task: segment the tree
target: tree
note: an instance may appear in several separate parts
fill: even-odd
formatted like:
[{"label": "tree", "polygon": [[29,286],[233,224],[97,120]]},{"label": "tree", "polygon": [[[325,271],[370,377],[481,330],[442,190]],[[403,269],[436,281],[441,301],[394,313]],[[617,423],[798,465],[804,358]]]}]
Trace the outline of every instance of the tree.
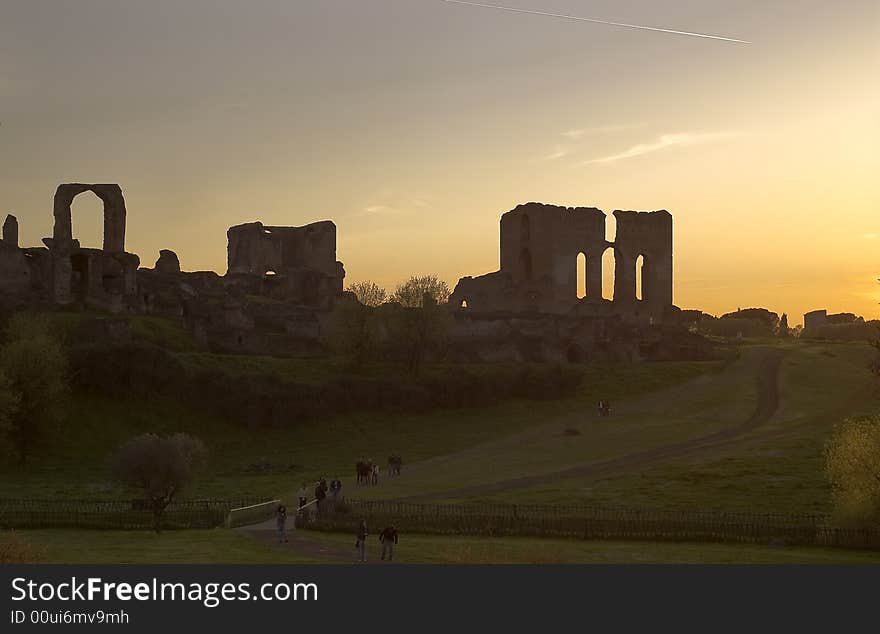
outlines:
[{"label": "tree", "polygon": [[375,308],[384,303],[387,298],[387,291],[372,281],[362,281],[349,285],[346,289],[346,291],[353,293],[362,305]]},{"label": "tree", "polygon": [[880,525],[880,415],[846,420],[836,428],[825,449],[825,466],[826,474],[831,485],[836,517],[841,524],[868,527]]},{"label": "tree", "polygon": [[432,275],[412,276],[405,282],[397,286],[395,292],[390,300],[408,308],[419,308],[425,305],[427,298],[435,305],[440,305],[448,302],[450,292],[447,283]]},{"label": "tree", "polygon": [[780,319],[778,327],[778,336],[782,338],[786,338],[790,336],[790,331],[787,314],[783,313]]},{"label": "tree", "polygon": [[356,369],[360,369],[374,355],[378,342],[378,318],[376,314],[376,309],[360,302],[349,301],[337,302],[334,315],[335,319],[332,326],[330,344],[337,352],[349,358],[352,366]]},{"label": "tree", "polygon": [[409,372],[413,375],[418,375],[424,361],[431,352],[439,353],[444,346],[451,323],[451,315],[444,305],[437,304],[431,295],[425,293],[422,305],[417,307],[397,306],[392,314],[393,343],[400,351]]},{"label": "tree", "polygon": [[121,445],[110,458],[111,469],[115,477],[124,484],[142,490],[153,514],[154,531],[161,532],[163,513],[179,492],[193,480],[206,461],[207,451],[203,442],[197,438],[184,433],[177,433],[170,436],[161,437],[154,434],[144,434],[133,438]]},{"label": "tree", "polygon": [[25,464],[34,445],[49,427],[61,419],[68,391],[67,380],[67,362],[60,343],[52,334],[48,320],[43,316],[18,313],[11,318],[6,329],[6,342],[0,349],[0,373],[6,377],[0,384],[0,423],[18,451],[21,463]]}]

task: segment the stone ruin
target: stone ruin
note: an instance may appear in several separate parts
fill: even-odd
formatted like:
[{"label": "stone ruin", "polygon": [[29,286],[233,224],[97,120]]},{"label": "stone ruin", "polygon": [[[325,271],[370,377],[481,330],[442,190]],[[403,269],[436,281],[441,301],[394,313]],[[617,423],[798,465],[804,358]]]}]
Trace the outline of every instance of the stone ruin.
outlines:
[{"label": "stone ruin", "polygon": [[[473,313],[486,314],[512,313],[568,315],[614,315],[660,321],[673,305],[672,216],[666,210],[651,212],[615,211],[617,234],[614,242],[607,241],[605,229],[606,215],[597,208],[570,208],[530,202],[504,214],[500,222],[500,270],[480,277],[464,277],[458,283],[449,301],[457,307]],[[602,258],[608,249],[613,250],[615,258],[614,300],[603,299]],[[586,297],[578,298],[577,284],[579,256],[586,285]],[[642,258],[641,299],[637,299],[637,261]]]},{"label": "stone ruin", "polygon": [[[333,308],[340,301],[357,301],[343,290],[345,269],[336,258],[336,225],[329,220],[298,227],[267,226],[258,221],[234,226],[227,231],[227,273],[183,271],[177,253],[163,248],[153,268],[139,268],[139,256],[125,251],[126,204],[120,186],[112,184],[63,184],[55,192],[53,237],[44,239],[44,247],[20,248],[17,221],[11,214],[4,223],[0,251],[0,309],[7,310],[35,304],[87,307],[118,313],[156,315],[178,320],[208,349],[217,352],[309,357],[326,354],[334,323]],[[447,354],[451,360],[496,361],[586,361],[592,359],[705,358],[706,342],[675,326],[678,309],[672,305],[672,216],[667,212],[615,211],[618,235],[613,243],[605,240],[605,214],[596,208],[570,208],[531,203],[504,214],[501,219],[501,270],[477,278],[462,277],[452,294],[449,305],[454,317]],[[82,248],[72,233],[71,204],[76,195],[91,190],[104,202],[104,241],[102,249]],[[616,253],[614,300],[602,299],[602,255],[609,248]],[[577,298],[579,253],[587,288],[586,297]],[[643,257],[641,300],[636,297],[636,261]],[[118,320],[111,337],[120,340],[123,320]]]},{"label": "stone ruin", "polygon": [[[8,216],[4,225],[3,240],[0,246],[0,290],[21,294],[34,294],[53,304],[64,305],[79,302],[93,307],[111,310],[121,310],[127,298],[133,297],[137,291],[137,270],[140,262],[138,256],[125,251],[126,206],[121,188],[114,184],[84,184],[76,183],[59,185],[54,198],[54,228],[52,237],[43,239],[44,247],[20,248],[18,244],[18,223],[12,215]],[[104,226],[103,249],[83,248],[72,234],[71,205],[75,196],[91,190],[104,204]]]},{"label": "stone ruin", "polygon": [[[228,233],[228,273],[223,277],[212,271],[183,272],[176,252],[163,248],[154,268],[140,268],[139,256],[125,251],[126,204],[119,184],[60,184],[54,196],[54,228],[52,237],[43,239],[45,247],[19,247],[18,221],[12,214],[6,217],[0,242],[0,308],[9,309],[36,304],[93,308],[118,313],[150,314],[178,318],[211,349],[230,352],[310,354],[320,347],[321,313],[329,311],[343,291],[344,266],[336,260],[336,227],[330,220],[299,227],[267,227],[258,222],[231,227]],[[103,249],[82,248],[72,231],[71,205],[76,195],[92,191],[104,204]]]},{"label": "stone ruin", "polygon": [[343,264],[336,260],[336,225],[329,220],[300,227],[288,227],[266,226],[259,222],[249,223],[232,227],[228,231],[228,276],[243,275],[260,276],[264,281],[264,293],[270,296],[289,298],[302,305],[326,308],[332,307],[332,300],[343,292],[343,284],[345,273]]}]

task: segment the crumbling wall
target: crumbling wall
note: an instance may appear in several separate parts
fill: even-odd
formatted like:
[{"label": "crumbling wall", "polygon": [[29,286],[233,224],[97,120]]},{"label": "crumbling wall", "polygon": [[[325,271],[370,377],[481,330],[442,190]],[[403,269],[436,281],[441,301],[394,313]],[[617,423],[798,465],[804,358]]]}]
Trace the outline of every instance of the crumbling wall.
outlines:
[{"label": "crumbling wall", "polygon": [[[589,207],[572,208],[528,202],[504,214],[500,222],[500,271],[483,276],[461,278],[450,299],[455,307],[482,312],[512,312],[592,315],[598,316],[620,314],[649,320],[661,317],[672,304],[672,216],[666,211],[647,212],[615,211],[617,234],[614,242],[607,241],[605,235],[606,216],[600,209]],[[613,302],[602,299],[602,257],[608,249],[613,249],[615,256],[615,279]],[[578,259],[583,254],[586,295],[578,299]],[[643,258],[641,300],[637,300],[636,269],[639,257]]]},{"label": "crumbling wall", "polygon": [[342,293],[345,273],[342,263],[336,260],[336,225],[330,221],[322,221],[299,227],[264,226],[260,221],[231,227],[228,231],[228,275],[262,276],[263,280],[262,294],[310,306],[329,307],[335,297]]}]

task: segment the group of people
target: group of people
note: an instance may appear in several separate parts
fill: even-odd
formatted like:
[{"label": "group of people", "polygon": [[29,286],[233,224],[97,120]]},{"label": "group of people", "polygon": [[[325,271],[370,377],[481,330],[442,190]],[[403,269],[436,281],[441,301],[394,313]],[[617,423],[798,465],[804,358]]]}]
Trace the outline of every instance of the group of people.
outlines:
[{"label": "group of people", "polygon": [[[365,484],[378,485],[380,480],[380,466],[371,459],[367,460],[361,459],[356,462],[356,474],[358,484]],[[392,454],[388,459],[388,476],[399,476],[401,473],[403,461],[401,457],[397,454]]]},{"label": "group of people", "polygon": [[[398,543],[399,535],[397,528],[393,525],[388,525],[379,534],[379,541],[382,546],[381,555],[381,561],[387,560],[392,562],[395,545]],[[366,562],[366,540],[369,534],[365,520],[362,520],[358,529],[357,534],[355,547],[361,562]]]}]

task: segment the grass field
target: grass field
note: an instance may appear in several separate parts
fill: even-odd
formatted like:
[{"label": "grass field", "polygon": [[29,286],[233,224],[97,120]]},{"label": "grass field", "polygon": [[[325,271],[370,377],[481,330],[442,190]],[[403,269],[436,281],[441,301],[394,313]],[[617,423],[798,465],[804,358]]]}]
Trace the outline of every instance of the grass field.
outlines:
[{"label": "grass field", "polygon": [[[144,432],[161,433],[183,431],[199,436],[206,442],[210,453],[208,470],[185,495],[224,497],[257,496],[275,497],[295,491],[303,481],[313,481],[320,476],[348,478],[358,458],[373,458],[380,462],[392,452],[400,452],[409,463],[463,450],[468,447],[504,437],[571,412],[591,411],[600,395],[622,400],[720,370],[719,362],[603,366],[585,369],[585,379],[576,397],[555,401],[513,401],[492,407],[396,415],[373,413],[341,416],[318,423],[301,424],[289,429],[252,429],[195,413],[183,404],[160,399],[132,398],[121,400],[85,394],[73,394],[65,420],[23,469],[8,454],[0,465],[0,497],[115,497],[134,493],[120,489],[109,477],[106,457],[124,440]],[[233,364],[236,369],[259,371],[280,368],[294,376],[302,366],[304,378],[315,378],[317,370],[305,362],[246,357],[231,357],[185,353],[199,364]]]},{"label": "grass field", "polygon": [[710,449],[694,457],[633,472],[597,479],[570,479],[490,496],[497,501],[527,500],[544,503],[579,503],[669,508],[692,508],[795,513],[830,513],[830,490],[823,471],[823,447],[834,426],[846,417],[880,411],[880,391],[866,368],[871,353],[866,346],[857,344],[807,344],[792,347],[783,359],[780,371],[780,408],[767,424],[737,442]]},{"label": "grass field", "polygon": [[[346,415],[290,429],[253,429],[196,414],[184,404],[157,399],[116,399],[75,393],[66,420],[23,470],[7,458],[0,468],[0,497],[116,497],[133,495],[110,481],[105,458],[119,443],[139,433],[185,431],[203,437],[210,451],[210,467],[186,495],[221,497],[258,496],[291,498],[301,483],[322,476],[343,478],[346,495],[365,498],[415,498],[424,501],[587,504],[663,508],[739,510],[753,512],[828,513],[829,489],[823,474],[822,449],[835,424],[849,416],[880,411],[880,389],[866,368],[872,351],[863,344],[765,341],[741,346],[736,357],[723,362],[585,366],[583,383],[575,397],[553,401],[513,401],[491,407],[403,415],[371,414]],[[402,560],[428,562],[578,562],[877,561],[873,553],[703,544],[656,544],[407,536],[399,551]],[[50,561],[289,562],[324,560],[313,552],[278,549],[246,533],[217,530],[162,534],[66,531],[26,531]],[[209,355],[196,350],[165,324],[145,320],[133,327],[143,339],[169,342],[190,367],[231,369],[242,374],[270,372],[303,381],[321,381],[339,370],[332,361],[318,363]],[[564,475],[585,467],[688,442],[740,426],[755,412],[759,400],[758,377],[768,356],[781,353],[777,395],[771,415],[741,435],[696,446],[693,451],[583,476]],[[351,479],[354,461],[373,457],[381,464],[392,451],[405,456],[404,476],[373,487],[357,487]],[[349,555],[351,536],[312,534],[316,542]],[[599,398],[608,398],[614,407],[611,418],[597,418],[594,405]]]},{"label": "grass field", "polygon": [[[880,563],[880,553],[841,550],[698,543],[596,542],[510,538],[500,539],[403,535],[394,557],[401,563],[463,564],[496,563],[597,563],[602,564],[699,563]],[[158,536],[152,533],[136,531],[81,531],[61,530],[19,531],[20,535],[36,548],[44,563],[257,563],[282,564],[311,563],[350,563],[355,557],[352,535],[308,533],[309,548],[298,547],[296,543],[280,545],[246,532],[218,530],[169,532]],[[368,561],[375,563],[381,553],[378,541],[372,536],[368,543]]]}]

